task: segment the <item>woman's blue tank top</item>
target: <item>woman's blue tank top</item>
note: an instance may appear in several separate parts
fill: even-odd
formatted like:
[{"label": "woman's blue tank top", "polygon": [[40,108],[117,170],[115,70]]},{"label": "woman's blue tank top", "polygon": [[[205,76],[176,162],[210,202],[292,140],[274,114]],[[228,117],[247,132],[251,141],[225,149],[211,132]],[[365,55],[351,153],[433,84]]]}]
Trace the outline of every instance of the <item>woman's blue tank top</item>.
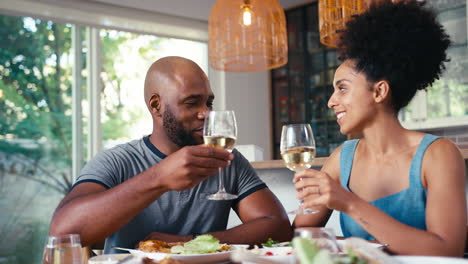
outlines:
[{"label": "woman's blue tank top", "polygon": [[[421,180],[421,170],[423,157],[425,152],[429,145],[439,137],[427,134],[423,138],[414,156],[410,167],[409,176],[409,187],[403,191],[369,202],[371,204],[378,208],[397,220],[407,225],[424,230],[426,230],[425,211],[426,205],[427,191],[423,186]],[[350,191],[349,186],[349,179],[352,168],[355,151],[359,140],[351,140],[344,143],[340,154],[340,176],[341,184],[346,190]],[[376,239],[366,231],[355,221],[351,217],[344,213],[340,213],[340,223],[344,237],[360,237],[367,240],[373,240]]]}]

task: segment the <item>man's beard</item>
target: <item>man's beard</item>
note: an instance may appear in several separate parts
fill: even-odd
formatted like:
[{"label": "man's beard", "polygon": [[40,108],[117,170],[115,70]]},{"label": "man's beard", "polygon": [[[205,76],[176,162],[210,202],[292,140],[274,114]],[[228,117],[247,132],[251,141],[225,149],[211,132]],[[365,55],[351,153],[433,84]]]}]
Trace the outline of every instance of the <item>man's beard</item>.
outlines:
[{"label": "man's beard", "polygon": [[163,115],[163,127],[166,134],[172,142],[181,147],[192,145],[197,145],[199,144],[193,137],[191,133],[185,130],[181,122],[178,121],[173,113],[170,109],[168,105],[166,105],[166,110]]}]

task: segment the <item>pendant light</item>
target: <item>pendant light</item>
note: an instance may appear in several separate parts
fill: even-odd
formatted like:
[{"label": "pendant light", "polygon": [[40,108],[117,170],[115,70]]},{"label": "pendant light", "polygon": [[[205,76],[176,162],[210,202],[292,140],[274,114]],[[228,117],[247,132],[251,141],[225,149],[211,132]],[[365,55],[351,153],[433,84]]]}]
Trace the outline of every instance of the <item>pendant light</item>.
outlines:
[{"label": "pendant light", "polygon": [[319,20],[320,42],[325,45],[335,47],[339,36],[339,31],[344,28],[346,23],[352,16],[360,13],[366,10],[371,1],[372,0],[319,0]]},{"label": "pendant light", "polygon": [[280,67],[287,63],[288,54],[287,43],[286,21],[284,11],[277,0],[218,0],[214,5],[211,11],[209,19],[209,54],[210,66],[217,70],[236,72],[249,72],[265,70]]}]

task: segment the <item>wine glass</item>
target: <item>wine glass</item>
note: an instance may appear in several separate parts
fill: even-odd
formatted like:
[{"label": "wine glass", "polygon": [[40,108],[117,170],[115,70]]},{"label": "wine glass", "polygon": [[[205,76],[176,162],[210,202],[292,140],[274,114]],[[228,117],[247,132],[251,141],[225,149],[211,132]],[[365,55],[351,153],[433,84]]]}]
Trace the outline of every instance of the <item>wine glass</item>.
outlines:
[{"label": "wine glass", "polygon": [[[232,152],[237,136],[237,129],[234,111],[210,111],[205,118],[203,133],[204,141],[205,144],[211,147],[222,148]],[[213,200],[229,200],[236,199],[238,195],[227,193],[224,184],[223,172],[222,168],[219,168],[219,186],[217,192],[208,196],[208,199]]]},{"label": "wine glass", "polygon": [[339,247],[336,241],[336,236],[334,231],[332,228],[318,227],[305,227],[301,228],[295,228],[295,237],[302,237],[310,240],[317,248],[326,250],[333,254],[339,252]]},{"label": "wine glass", "polygon": [[82,253],[82,249],[80,240],[80,236],[77,234],[65,234],[67,235],[55,236],[49,236],[46,245],[44,249],[43,260],[43,264],[84,264],[84,259]]},{"label": "wine glass", "polygon": [[[301,170],[309,168],[312,166],[312,162],[316,154],[316,150],[314,138],[312,130],[309,124],[290,124],[282,126],[280,149],[282,158],[287,168],[293,171],[297,172]],[[311,214],[319,212],[318,210],[314,210],[302,207],[303,200],[300,200],[300,205],[298,209],[288,212],[290,214]]]}]

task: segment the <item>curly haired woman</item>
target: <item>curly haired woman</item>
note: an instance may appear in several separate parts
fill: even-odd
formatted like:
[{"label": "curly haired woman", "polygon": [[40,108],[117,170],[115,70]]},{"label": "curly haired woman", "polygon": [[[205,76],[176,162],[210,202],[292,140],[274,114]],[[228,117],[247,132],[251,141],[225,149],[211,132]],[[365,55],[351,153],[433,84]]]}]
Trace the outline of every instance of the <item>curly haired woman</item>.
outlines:
[{"label": "curly haired woman", "polygon": [[334,91],[328,102],[328,107],[335,111],[341,134],[362,134],[362,139],[347,141],[334,151],[320,171],[310,169],[296,173],[294,179],[299,198],[304,200],[303,207],[318,209],[319,213],[311,215],[298,215],[293,223],[295,227],[324,225],[333,210],[341,211],[340,224],[345,237],[355,236],[388,244],[388,248],[393,254],[463,256],[466,236],[467,215],[465,189],[465,165],[462,155],[455,145],[449,140],[403,128],[397,117],[399,110],[408,104],[418,90],[426,89],[440,76],[447,60],[446,50],[450,44],[450,39],[432,11],[419,1],[405,1],[371,6],[369,10],[351,19],[342,33],[338,49],[344,61],[334,73]]}]

